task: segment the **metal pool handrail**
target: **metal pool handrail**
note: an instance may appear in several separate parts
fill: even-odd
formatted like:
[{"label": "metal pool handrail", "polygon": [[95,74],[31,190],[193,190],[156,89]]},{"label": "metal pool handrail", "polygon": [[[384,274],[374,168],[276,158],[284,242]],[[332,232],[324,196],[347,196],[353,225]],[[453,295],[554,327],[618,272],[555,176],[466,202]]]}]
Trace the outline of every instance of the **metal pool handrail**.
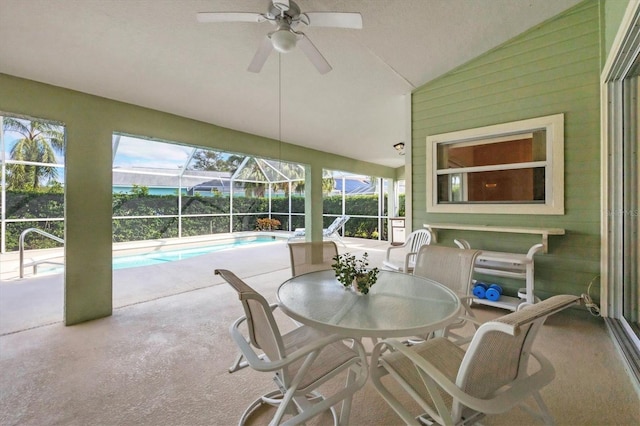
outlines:
[{"label": "metal pool handrail", "polygon": [[31,232],[35,232],[63,244],[65,243],[64,240],[54,235],[41,230],[37,228],[28,228],[21,233],[19,240],[19,260],[20,278],[24,278],[24,240],[26,235]]}]

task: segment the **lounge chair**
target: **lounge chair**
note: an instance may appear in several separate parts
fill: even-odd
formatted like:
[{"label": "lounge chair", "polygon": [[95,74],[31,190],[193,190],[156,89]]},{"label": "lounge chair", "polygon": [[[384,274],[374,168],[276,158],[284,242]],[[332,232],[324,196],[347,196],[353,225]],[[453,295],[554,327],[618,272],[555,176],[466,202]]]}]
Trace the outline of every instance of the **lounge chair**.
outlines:
[{"label": "lounge chair", "polygon": [[[323,230],[323,238],[330,238],[335,239],[340,242],[343,246],[347,246],[342,239],[342,237],[338,232],[343,226],[351,217],[347,215],[337,217],[331,225]],[[306,237],[305,228],[295,228],[293,235],[289,239],[304,237]]]}]

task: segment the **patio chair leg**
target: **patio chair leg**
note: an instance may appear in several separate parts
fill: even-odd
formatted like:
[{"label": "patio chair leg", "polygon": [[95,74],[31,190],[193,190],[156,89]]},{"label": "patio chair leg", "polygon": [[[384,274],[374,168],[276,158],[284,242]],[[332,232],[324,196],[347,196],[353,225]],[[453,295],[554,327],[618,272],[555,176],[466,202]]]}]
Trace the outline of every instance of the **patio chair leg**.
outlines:
[{"label": "patio chair leg", "polygon": [[538,416],[542,418],[542,419],[546,425],[555,425],[555,422],[541,396],[539,392],[533,392],[533,396],[539,408]]},{"label": "patio chair leg", "polygon": [[[231,367],[228,369],[229,373],[233,373],[246,367],[250,365],[248,363],[247,361],[243,361],[244,358],[242,354],[238,354]],[[264,354],[259,355],[259,359],[264,359]]]},{"label": "patio chair leg", "polygon": [[242,354],[238,354],[238,355],[235,359],[231,367],[228,369],[229,373],[233,373],[247,366],[248,366],[248,364],[245,360],[243,363],[243,356]]},{"label": "patio chair leg", "polygon": [[[342,405],[340,412],[339,425],[348,425],[349,423],[350,412],[353,394],[343,400]],[[351,368],[348,373],[346,384],[345,388],[349,388],[354,382],[356,374]]]},{"label": "patio chair leg", "polygon": [[243,413],[239,422],[239,426],[243,426],[254,411],[258,408],[264,404],[268,404],[273,406],[277,406],[282,396],[282,394],[279,390],[275,390],[264,395],[258,398],[250,404],[248,408]]}]

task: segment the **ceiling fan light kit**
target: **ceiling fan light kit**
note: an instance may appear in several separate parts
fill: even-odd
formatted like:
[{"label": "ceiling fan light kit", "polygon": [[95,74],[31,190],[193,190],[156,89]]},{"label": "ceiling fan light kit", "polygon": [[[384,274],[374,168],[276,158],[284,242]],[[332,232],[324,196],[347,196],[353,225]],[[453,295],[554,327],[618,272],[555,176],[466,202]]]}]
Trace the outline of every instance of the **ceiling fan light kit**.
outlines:
[{"label": "ceiling fan light kit", "polygon": [[289,29],[284,29],[284,28],[276,31],[271,34],[270,38],[273,48],[277,51],[283,53],[287,53],[293,50],[296,46],[299,37]]},{"label": "ceiling fan light kit", "polygon": [[197,14],[197,21],[203,23],[238,22],[262,22],[267,21],[277,26],[277,30],[268,34],[260,45],[249,66],[247,71],[259,73],[272,50],[282,53],[287,53],[294,50],[297,45],[321,74],[329,72],[332,68],[320,52],[304,33],[296,29],[299,25],[358,29],[362,29],[362,18],[359,12],[313,12],[301,13],[299,6],[293,0],[273,0],[266,14],[239,12],[201,12]]}]

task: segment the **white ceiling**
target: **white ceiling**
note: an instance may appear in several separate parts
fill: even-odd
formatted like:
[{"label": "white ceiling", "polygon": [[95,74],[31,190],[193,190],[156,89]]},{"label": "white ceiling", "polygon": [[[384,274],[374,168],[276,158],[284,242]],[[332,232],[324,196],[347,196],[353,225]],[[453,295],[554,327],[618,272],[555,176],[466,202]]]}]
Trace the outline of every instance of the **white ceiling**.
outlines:
[{"label": "white ceiling", "polygon": [[[249,73],[246,69],[265,34],[274,30],[270,23],[231,23],[201,24],[196,21],[196,13],[202,11],[266,12],[271,0],[0,0],[0,72],[143,106],[275,139],[279,137],[278,55],[273,51],[260,74]],[[295,0],[303,11],[337,11],[360,12],[363,18],[363,30],[328,28],[301,28],[334,68],[329,74],[320,75],[299,49],[281,56],[281,137],[283,141],[388,166],[399,167],[405,162],[391,146],[407,137],[406,96],[416,88],[517,35],[579,2],[574,0]]]}]

